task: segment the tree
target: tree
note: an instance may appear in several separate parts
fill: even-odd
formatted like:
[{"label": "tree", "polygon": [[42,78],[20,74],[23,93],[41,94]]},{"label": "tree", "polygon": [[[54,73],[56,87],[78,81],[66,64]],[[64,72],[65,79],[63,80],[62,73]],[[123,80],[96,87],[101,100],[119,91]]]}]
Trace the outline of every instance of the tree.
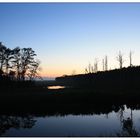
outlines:
[{"label": "tree", "polygon": [[102,60],[103,72],[105,69],[104,58],[103,60],[102,58]]},{"label": "tree", "polygon": [[123,61],[123,56],[120,50],[119,53],[117,57],[116,56],[118,63],[119,61],[119,65],[120,69],[123,67],[124,59]]},{"label": "tree", "polygon": [[17,80],[25,80],[25,77],[29,77],[30,80],[32,80],[36,77],[38,76],[39,78],[38,71],[37,73],[39,66],[40,62],[36,60],[35,59],[35,55],[36,57],[35,51],[31,48],[23,48],[21,49],[20,47],[16,47],[13,51],[14,59],[12,62],[13,62],[14,67],[16,71],[16,74]]},{"label": "tree", "polygon": [[105,70],[106,72],[108,69],[108,59],[106,55],[104,59],[102,59],[103,71]]},{"label": "tree", "polygon": [[12,50],[8,48],[6,48],[4,57],[5,61],[4,65],[5,63],[5,72],[8,76],[9,70],[11,67],[12,69],[12,65],[11,61],[14,57],[12,54]]},{"label": "tree", "polygon": [[4,72],[5,72],[6,75],[8,75],[10,67],[11,69],[12,67],[11,59],[12,60],[13,59],[12,50],[11,49],[6,47],[3,45],[2,44],[0,41],[0,69]]},{"label": "tree", "polygon": [[16,72],[16,76],[17,80],[20,80],[21,78],[20,72],[21,74],[20,70],[21,72],[21,51],[20,47],[15,47],[17,48],[13,49],[14,60],[12,61],[14,65]]},{"label": "tree", "polygon": [[21,51],[21,76],[22,80],[25,80],[25,76],[28,76],[30,71],[31,71],[32,68],[32,71],[36,70],[38,66],[38,63],[36,62],[34,57],[36,56],[35,51],[32,50],[32,48],[23,48]]},{"label": "tree", "polygon": [[6,47],[0,42],[0,74],[1,76],[4,75],[8,78],[14,79],[16,78],[18,80],[25,80],[25,77],[29,76],[30,80],[36,77],[39,77],[38,73],[39,67],[40,62],[35,59],[36,53],[35,55],[35,51],[31,48],[23,48],[17,47],[13,49],[8,48]]},{"label": "tree", "polygon": [[129,56],[130,63],[130,67],[132,67],[132,51],[130,51]]},{"label": "tree", "polygon": [[108,59],[106,55],[105,57],[105,71],[109,70],[108,69]]},{"label": "tree", "polygon": [[88,67],[86,68],[85,69],[85,73],[92,73],[93,72],[93,68],[91,64],[89,63]]},{"label": "tree", "polygon": [[85,74],[88,74],[88,71],[86,67],[85,70]]},{"label": "tree", "polygon": [[5,61],[5,54],[6,48],[2,43],[1,41],[0,43],[0,70],[3,71],[4,71],[3,68]]},{"label": "tree", "polygon": [[34,78],[40,78],[41,80],[41,78],[38,73],[38,71],[41,69],[39,67],[40,61],[38,60],[33,62],[35,63],[30,66],[32,67],[29,67],[29,72],[27,74],[30,80],[34,80]]},{"label": "tree", "polygon": [[98,70],[98,62],[99,62],[97,58],[95,58],[94,63],[94,72],[97,72]]},{"label": "tree", "polygon": [[88,72],[91,73],[92,71],[92,67],[90,63],[89,62],[88,68]]}]

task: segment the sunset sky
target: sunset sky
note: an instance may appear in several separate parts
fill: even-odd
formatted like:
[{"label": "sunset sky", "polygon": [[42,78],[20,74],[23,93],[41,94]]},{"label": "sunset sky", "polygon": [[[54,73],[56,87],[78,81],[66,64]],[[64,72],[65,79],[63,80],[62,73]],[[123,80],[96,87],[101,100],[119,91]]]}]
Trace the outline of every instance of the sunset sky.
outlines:
[{"label": "sunset sky", "polygon": [[125,60],[124,65],[126,68],[129,64],[129,53],[131,49],[133,53],[132,61],[133,65],[140,65],[140,3],[14,3],[10,4],[10,3],[5,4],[0,2],[0,40],[6,47],[13,48],[17,46],[24,47],[30,47],[34,49],[37,54],[37,58],[40,59],[42,71],[40,72],[42,76],[53,77],[59,76],[67,74],[68,75],[74,72],[77,74],[84,73],[85,67],[87,67],[89,63],[94,64],[94,60],[96,57],[99,61],[99,70],[102,70],[102,60],[106,54],[108,57],[108,61],[109,69],[113,69],[119,67],[116,57],[120,49]]}]

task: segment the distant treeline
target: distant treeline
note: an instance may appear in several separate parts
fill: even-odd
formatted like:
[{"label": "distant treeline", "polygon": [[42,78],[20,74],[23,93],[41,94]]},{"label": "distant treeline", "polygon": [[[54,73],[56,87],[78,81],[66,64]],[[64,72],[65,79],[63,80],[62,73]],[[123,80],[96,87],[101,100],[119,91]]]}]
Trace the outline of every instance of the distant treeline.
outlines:
[{"label": "distant treeline", "polygon": [[129,90],[135,90],[140,89],[139,82],[140,84],[140,66],[135,66],[137,67],[131,67],[119,69],[116,69],[108,71],[103,71],[95,73],[81,74],[77,75],[67,76],[58,77],[56,78],[56,82],[62,85],[69,86],[69,87],[84,88],[91,88],[96,90],[100,90],[104,91],[109,90],[124,90],[122,89]]}]

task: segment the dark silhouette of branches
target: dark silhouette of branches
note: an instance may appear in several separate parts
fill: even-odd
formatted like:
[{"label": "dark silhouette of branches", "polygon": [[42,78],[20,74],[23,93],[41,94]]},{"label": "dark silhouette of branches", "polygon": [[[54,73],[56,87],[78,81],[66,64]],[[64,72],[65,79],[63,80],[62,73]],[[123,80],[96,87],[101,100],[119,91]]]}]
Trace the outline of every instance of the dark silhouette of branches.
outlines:
[{"label": "dark silhouette of branches", "polygon": [[21,51],[20,47],[17,47],[13,49],[14,60],[12,61],[16,71],[16,76],[17,80],[20,80],[21,79],[20,74],[21,61],[20,63],[21,60],[21,56],[20,51]]},{"label": "dark silhouette of branches", "polygon": [[103,72],[105,69],[105,63],[103,58],[102,60]]},{"label": "dark silhouette of branches", "polygon": [[11,80],[20,80],[24,81],[26,78],[30,78],[28,79],[32,80],[37,77],[40,77],[38,73],[39,66],[40,62],[39,61],[35,59],[36,55],[35,51],[31,48],[23,48],[17,47],[13,49],[12,49],[5,47],[0,41],[0,74],[1,76],[4,75]]},{"label": "dark silhouette of branches", "polygon": [[87,74],[95,72],[94,71],[93,67],[89,62],[88,67],[85,68],[85,73]]},{"label": "dark silhouette of branches", "polygon": [[8,76],[9,70],[11,67],[12,69],[11,61],[14,57],[13,58],[12,51],[12,50],[8,48],[6,48],[4,57],[5,61],[5,71]]},{"label": "dark silhouette of branches", "polygon": [[37,62],[35,61],[34,56],[36,56],[35,52],[31,49],[33,48],[25,48],[21,49],[21,76],[22,80],[25,80],[25,76],[28,75],[30,74],[28,74],[31,69],[33,70],[37,70],[38,65],[39,66]]},{"label": "dark silhouette of branches", "polygon": [[130,51],[129,56],[130,63],[130,67],[132,67],[132,51]]},{"label": "dark silhouette of branches", "polygon": [[97,72],[98,70],[98,64],[99,60],[96,58],[95,57],[94,64],[94,72]]},{"label": "dark silhouette of branches", "polygon": [[109,70],[108,69],[108,58],[109,57],[105,56],[105,71]]},{"label": "dark silhouette of branches", "polygon": [[107,71],[108,69],[108,59],[107,54],[103,60],[102,58],[103,71]]},{"label": "dark silhouette of branches", "polygon": [[119,63],[120,70],[121,69],[122,69],[124,61],[123,56],[120,50],[119,53],[117,57],[116,58]]},{"label": "dark silhouette of branches", "polygon": [[0,44],[0,70],[3,71],[3,67],[5,62],[5,56],[6,48],[2,43],[1,41]]}]

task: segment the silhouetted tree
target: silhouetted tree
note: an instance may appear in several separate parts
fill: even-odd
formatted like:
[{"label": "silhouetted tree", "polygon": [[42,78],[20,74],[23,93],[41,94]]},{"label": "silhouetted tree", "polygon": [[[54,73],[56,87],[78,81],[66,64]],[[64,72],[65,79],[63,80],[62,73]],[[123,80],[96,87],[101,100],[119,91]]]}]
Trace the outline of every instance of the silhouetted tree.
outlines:
[{"label": "silhouetted tree", "polygon": [[3,71],[3,67],[5,62],[5,54],[6,48],[2,43],[1,41],[0,44],[0,70]]},{"label": "silhouetted tree", "polygon": [[11,60],[14,58],[12,54],[12,50],[8,48],[6,48],[4,58],[5,56],[5,72],[8,76],[9,70],[11,68],[12,68]]},{"label": "silhouetted tree", "polygon": [[123,67],[124,59],[123,61],[123,56],[120,50],[119,53],[117,57],[116,56],[118,63],[119,61],[119,65],[120,69]]},{"label": "silhouetted tree", "polygon": [[86,68],[85,69],[85,73],[93,73],[93,66],[89,63],[88,67]]},{"label": "silhouetted tree", "polygon": [[106,55],[105,57],[105,71],[109,70],[108,69],[108,59]]},{"label": "silhouetted tree", "polygon": [[85,68],[85,74],[89,73],[88,72],[87,68]]},{"label": "silhouetted tree", "polygon": [[16,78],[18,80],[25,80],[25,77],[29,76],[30,80],[38,76],[39,77],[38,73],[39,67],[40,62],[35,59],[36,53],[35,55],[35,51],[31,48],[23,48],[17,47],[12,50],[11,49],[6,47],[0,42],[0,66],[1,76],[5,74],[5,76],[12,78],[10,79],[14,79]]},{"label": "silhouetted tree", "polygon": [[31,66],[30,65],[28,72],[29,70],[28,74],[27,74],[31,81],[32,80],[35,78],[41,78],[38,74],[39,67],[40,61],[34,61]]},{"label": "silhouetted tree", "polygon": [[97,72],[98,70],[98,62],[99,62],[97,58],[95,58],[94,63],[94,72]]},{"label": "silhouetted tree", "polygon": [[102,60],[103,72],[105,69],[104,58],[103,60],[102,58]]},{"label": "silhouetted tree", "polygon": [[20,62],[21,58],[20,51],[21,49],[18,47],[17,47],[13,49],[13,53],[14,57],[13,64],[16,70],[16,76],[19,81],[20,78],[20,66],[21,66]]},{"label": "silhouetted tree", "polygon": [[21,51],[21,76],[22,80],[25,80],[25,75],[26,77],[31,69],[34,70],[35,70],[38,65],[38,63],[36,62],[34,57],[36,56],[35,52],[31,49],[33,48],[23,48]]},{"label": "silhouetted tree", "polygon": [[132,51],[130,51],[129,56],[130,64],[130,68],[132,65]]},{"label": "silhouetted tree", "polygon": [[92,67],[90,63],[89,62],[88,69],[89,73],[93,72],[92,71]]}]

